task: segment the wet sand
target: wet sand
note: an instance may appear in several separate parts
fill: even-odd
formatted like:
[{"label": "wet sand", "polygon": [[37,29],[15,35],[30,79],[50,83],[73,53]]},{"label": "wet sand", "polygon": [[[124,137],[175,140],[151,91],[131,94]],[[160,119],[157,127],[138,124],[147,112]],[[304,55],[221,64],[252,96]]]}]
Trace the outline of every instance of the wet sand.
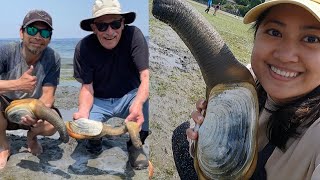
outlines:
[{"label": "wet sand", "polygon": [[[11,145],[11,155],[5,168],[0,171],[0,180],[9,180],[22,179],[26,180],[37,179],[45,180],[80,179],[134,179],[138,180],[143,179],[148,179],[148,170],[141,170],[139,171],[133,170],[128,162],[128,155],[126,143],[129,139],[127,133],[122,136],[103,138],[103,152],[97,156],[89,154],[85,149],[83,141],[78,141],[70,137],[69,143],[62,143],[59,139],[59,134],[57,133],[49,137],[38,137],[39,140],[43,147],[44,152],[40,156],[35,156],[27,151],[26,140],[26,130],[18,130],[14,131],[6,131]],[[57,88],[55,105],[60,109],[64,120],[69,122],[72,118],[72,114],[77,110],[79,87],[75,81],[65,81]],[[145,151],[149,152],[149,141],[144,147]],[[123,122],[109,122],[114,125],[118,125]]]}]

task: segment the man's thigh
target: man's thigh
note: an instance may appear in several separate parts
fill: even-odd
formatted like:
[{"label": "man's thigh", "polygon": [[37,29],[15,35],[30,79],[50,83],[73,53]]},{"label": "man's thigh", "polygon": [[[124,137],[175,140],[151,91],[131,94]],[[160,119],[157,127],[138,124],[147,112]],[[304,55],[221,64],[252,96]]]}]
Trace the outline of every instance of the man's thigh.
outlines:
[{"label": "man's thigh", "polygon": [[129,112],[129,107],[136,95],[137,89],[135,89],[122,96],[124,97],[118,98],[110,98],[106,99],[100,98],[94,98],[94,102],[92,107],[90,111],[89,119],[95,120],[103,122],[107,121],[109,118],[114,117],[119,117],[124,119],[128,116]]},{"label": "man's thigh", "polygon": [[89,118],[89,119],[98,121],[102,122],[106,122],[105,121],[113,116],[114,100],[113,98],[110,99],[94,98],[94,102],[92,107],[90,111]]},{"label": "man's thigh", "polygon": [[[94,103],[92,108],[91,109],[89,119],[95,120],[103,122],[107,121],[109,118],[113,117],[117,117],[125,119],[129,114],[129,109],[134,100],[136,96],[138,88],[135,89],[129,92],[121,98],[114,98],[106,99],[94,98]],[[148,131],[149,127],[149,100],[148,100],[144,103],[143,108],[144,122],[142,126],[142,130]]]}]

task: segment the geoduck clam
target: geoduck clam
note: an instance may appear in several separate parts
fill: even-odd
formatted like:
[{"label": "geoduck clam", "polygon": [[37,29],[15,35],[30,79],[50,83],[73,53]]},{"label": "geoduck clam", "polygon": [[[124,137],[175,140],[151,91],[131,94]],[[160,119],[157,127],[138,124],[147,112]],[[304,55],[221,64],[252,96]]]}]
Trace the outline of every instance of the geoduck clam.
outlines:
[{"label": "geoduck clam", "polygon": [[33,118],[45,120],[49,122],[51,124],[56,128],[60,135],[60,139],[65,143],[69,141],[69,137],[66,129],[64,121],[60,118],[60,116],[51,109],[47,107],[46,107],[44,103],[37,99],[36,99],[28,98],[30,99],[13,100],[5,110],[5,115],[8,120],[15,123],[20,124],[21,122],[21,117],[28,115]]},{"label": "geoduck clam", "polygon": [[66,124],[67,130],[70,136],[76,139],[95,139],[100,138],[106,136],[118,136],[124,134],[128,132],[133,145],[137,148],[141,148],[142,147],[142,143],[140,139],[139,133],[140,129],[137,123],[131,121],[127,122],[123,125],[118,127],[112,127],[111,125],[104,123],[84,118],[80,118],[80,119],[73,121],[66,122]]},{"label": "geoduck clam", "polygon": [[198,175],[199,179],[246,179],[250,178],[255,168],[257,157],[257,136],[258,102],[254,80],[249,70],[236,59],[220,36],[208,22],[197,12],[184,1],[180,0],[153,0],[152,12],[155,17],[171,26],[177,33],[189,49],[195,58],[199,66],[206,85],[206,99],[208,102],[204,121],[199,130],[198,140],[195,144],[195,152],[194,165]]}]

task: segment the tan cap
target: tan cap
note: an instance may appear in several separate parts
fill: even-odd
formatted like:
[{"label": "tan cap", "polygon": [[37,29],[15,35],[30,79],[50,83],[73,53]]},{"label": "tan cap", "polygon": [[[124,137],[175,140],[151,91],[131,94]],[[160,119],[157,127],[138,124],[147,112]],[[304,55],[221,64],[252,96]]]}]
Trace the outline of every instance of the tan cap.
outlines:
[{"label": "tan cap", "polygon": [[311,13],[319,22],[320,20],[320,0],[267,0],[263,3],[258,5],[247,12],[243,20],[244,23],[247,24],[256,21],[260,14],[262,13],[269,8],[276,5],[281,4],[293,4],[301,7],[305,9]]}]

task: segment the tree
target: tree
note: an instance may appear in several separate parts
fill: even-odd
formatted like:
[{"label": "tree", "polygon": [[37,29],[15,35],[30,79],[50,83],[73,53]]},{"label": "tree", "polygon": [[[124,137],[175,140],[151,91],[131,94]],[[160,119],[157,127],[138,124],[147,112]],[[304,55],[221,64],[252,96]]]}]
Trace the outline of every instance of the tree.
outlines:
[{"label": "tree", "polygon": [[248,5],[249,9],[249,10],[258,5],[266,1],[264,0],[253,0],[249,1],[249,7]]},{"label": "tree", "polygon": [[264,0],[250,0],[248,4],[246,5],[242,5],[241,3],[238,7],[239,11],[242,17],[243,16],[249,11],[249,10],[258,5],[266,1]]},{"label": "tree", "polygon": [[235,0],[235,2],[239,5],[247,6],[248,5],[250,1],[248,0]]}]

